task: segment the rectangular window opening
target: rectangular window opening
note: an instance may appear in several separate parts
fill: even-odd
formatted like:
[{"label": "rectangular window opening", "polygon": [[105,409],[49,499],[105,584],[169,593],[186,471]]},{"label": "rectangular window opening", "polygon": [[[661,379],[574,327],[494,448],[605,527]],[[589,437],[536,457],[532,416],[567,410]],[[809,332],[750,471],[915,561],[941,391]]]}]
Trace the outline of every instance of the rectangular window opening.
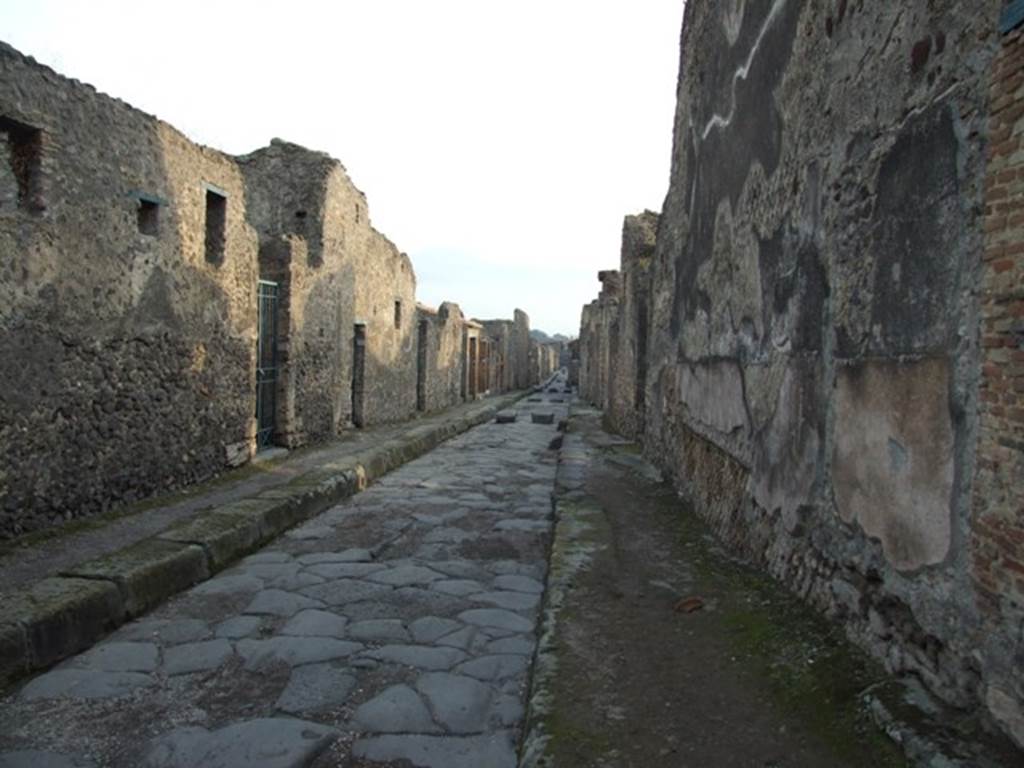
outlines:
[{"label": "rectangular window opening", "polygon": [[225,251],[226,218],[227,197],[211,189],[206,189],[206,196],[205,258],[207,262],[216,265],[223,264]]},{"label": "rectangular window opening", "polygon": [[402,312],[401,301],[395,301],[394,306],[394,326],[397,330],[401,328]]},{"label": "rectangular window opening", "polygon": [[137,218],[138,230],[141,234],[149,236],[157,236],[159,233],[159,212],[160,206],[157,202],[140,198],[138,202]]},{"label": "rectangular window opening", "polygon": [[6,117],[0,116],[0,143],[5,151],[7,162],[7,168],[0,171],[0,207],[10,198],[19,209],[34,212],[40,212],[46,208],[42,196],[41,173],[42,139],[42,131]]}]

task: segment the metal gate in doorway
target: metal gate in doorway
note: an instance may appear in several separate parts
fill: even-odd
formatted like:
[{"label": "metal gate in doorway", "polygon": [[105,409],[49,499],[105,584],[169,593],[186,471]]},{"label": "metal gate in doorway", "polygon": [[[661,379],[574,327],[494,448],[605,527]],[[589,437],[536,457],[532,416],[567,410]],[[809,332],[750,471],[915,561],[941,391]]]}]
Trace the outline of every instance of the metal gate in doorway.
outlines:
[{"label": "metal gate in doorway", "polygon": [[272,446],[275,429],[276,395],[278,372],[277,345],[277,319],[279,287],[275,282],[260,280],[258,284],[258,333],[256,399],[257,439],[257,450],[262,450]]}]

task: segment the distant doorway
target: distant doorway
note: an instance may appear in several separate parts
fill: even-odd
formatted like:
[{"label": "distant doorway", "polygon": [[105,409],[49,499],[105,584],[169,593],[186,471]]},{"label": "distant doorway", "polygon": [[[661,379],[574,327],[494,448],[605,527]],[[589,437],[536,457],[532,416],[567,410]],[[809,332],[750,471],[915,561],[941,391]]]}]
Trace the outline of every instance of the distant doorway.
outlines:
[{"label": "distant doorway", "polygon": [[258,283],[258,335],[256,392],[257,450],[263,450],[272,446],[276,425],[276,395],[278,375],[278,362],[277,335],[279,287],[276,282],[261,280]]},{"label": "distant doorway", "polygon": [[425,320],[420,320],[418,327],[417,370],[416,399],[416,409],[421,412],[426,410],[426,391],[428,328],[428,322]]},{"label": "distant doorway", "polygon": [[352,390],[351,394],[352,406],[352,421],[355,427],[362,428],[365,423],[364,409],[365,387],[366,328],[365,324],[355,324],[354,328],[353,351]]},{"label": "distant doorway", "polygon": [[478,338],[469,338],[469,395],[471,399],[476,397],[479,391],[478,372]]}]

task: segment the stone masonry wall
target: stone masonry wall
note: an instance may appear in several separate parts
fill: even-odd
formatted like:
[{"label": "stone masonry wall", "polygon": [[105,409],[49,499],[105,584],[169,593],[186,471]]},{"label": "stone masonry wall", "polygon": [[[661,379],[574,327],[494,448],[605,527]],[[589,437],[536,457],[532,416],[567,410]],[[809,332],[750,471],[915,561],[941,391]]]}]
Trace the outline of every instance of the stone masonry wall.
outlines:
[{"label": "stone masonry wall", "polygon": [[[642,437],[646,452],[664,467],[721,536],[817,606],[845,623],[849,635],[881,658],[891,672],[915,675],[947,702],[968,708],[983,704],[1004,730],[1024,746],[1024,645],[1020,609],[1020,443],[1017,377],[1019,273],[1020,68],[1017,33],[1001,36],[1001,0],[886,3],[795,0],[686,3],[671,178],[650,269],[650,314]],[[628,411],[628,390],[615,372],[624,355],[609,300],[585,308],[580,341],[580,390],[593,401]],[[618,311],[639,289],[626,279]]]},{"label": "stone masonry wall", "polygon": [[[0,539],[35,530],[212,476],[239,452],[247,456],[254,432],[253,413],[257,236],[245,221],[243,176],[230,156],[193,144],[169,126],[81,83],[65,79],[0,43],[0,134],[3,138],[0,184],[0,417]],[[204,246],[207,185],[213,185],[227,196],[223,249],[208,260]],[[143,201],[151,218],[140,219]]]},{"label": "stone masonry wall", "polygon": [[650,264],[654,254],[658,217],[656,213],[646,211],[640,215],[626,217],[623,224],[620,272],[621,287],[616,326],[618,337],[614,344],[617,362],[604,374],[611,392],[606,407],[611,425],[622,434],[635,438],[642,432],[647,358],[646,350],[650,331]]},{"label": "stone masonry wall", "polygon": [[418,338],[426,340],[426,350],[418,351],[424,368],[422,375],[424,390],[424,411],[435,411],[450,407],[462,401],[465,396],[462,392],[467,362],[463,341],[464,325],[463,315],[457,304],[445,302],[436,310],[423,307],[418,307],[419,323],[425,324],[425,334]]},{"label": "stone masonry wall", "polygon": [[[13,537],[211,477],[252,457],[256,448],[257,286],[260,279],[278,283],[277,396],[272,444],[291,447],[325,440],[352,426],[357,330],[365,335],[360,426],[409,418],[417,412],[417,320],[414,271],[410,259],[370,225],[366,199],[335,158],[281,141],[238,159],[197,145],[161,121],[56,73],[0,42],[0,353],[6,363],[0,368],[0,539]],[[462,398],[462,320],[445,320],[429,407],[443,408]],[[526,315],[518,311],[515,320],[503,321],[507,359],[512,361],[529,330]],[[514,363],[501,368],[509,389],[529,372]]]}]

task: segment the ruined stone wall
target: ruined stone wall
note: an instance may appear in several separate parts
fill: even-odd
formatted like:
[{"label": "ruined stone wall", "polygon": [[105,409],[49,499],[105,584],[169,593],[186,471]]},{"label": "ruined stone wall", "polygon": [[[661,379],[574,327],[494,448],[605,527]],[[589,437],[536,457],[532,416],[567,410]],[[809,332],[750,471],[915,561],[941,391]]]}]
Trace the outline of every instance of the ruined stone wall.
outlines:
[{"label": "ruined stone wall", "polygon": [[[350,417],[355,268],[352,247],[364,241],[370,232],[366,216],[358,217],[357,210],[366,211],[365,197],[352,184],[337,159],[276,139],[269,146],[239,159],[248,192],[247,219],[260,235],[259,277],[279,283],[278,366],[280,371],[274,444],[291,447],[327,439],[341,432]],[[358,239],[353,233],[361,228],[363,237]]]},{"label": "ruined stone wall", "polygon": [[514,374],[516,361],[513,353],[514,347],[514,333],[513,322],[508,320],[487,320],[481,321],[485,333],[491,339],[494,351],[494,391],[498,393],[510,391],[516,388]]},{"label": "ruined stone wall", "polygon": [[516,308],[513,315],[512,328],[510,339],[511,389],[522,390],[536,383],[530,369],[530,354],[529,350],[530,332],[529,317],[525,312]]},{"label": "ruined stone wall", "polygon": [[[253,415],[257,236],[245,221],[245,182],[234,161],[223,154],[194,144],[169,126],[87,86],[64,78],[0,43],[0,267],[0,480],[0,539],[44,527],[211,476],[233,458],[249,455],[254,432]],[[227,195],[222,248],[206,253],[205,243],[207,184]]]},{"label": "ruined stone wall", "polygon": [[619,341],[620,289],[621,284],[619,271],[605,270],[597,275],[603,287],[597,299],[583,308],[579,343],[580,349],[579,391],[581,397],[602,409],[607,409],[616,396],[613,390],[614,378],[611,373],[619,368],[618,345]]},{"label": "ruined stone wall", "polygon": [[[734,0],[686,3],[671,178],[650,269],[651,291],[643,443],[723,537],[837,620],[893,672],[913,674],[948,702],[972,708],[983,702],[1003,728],[1024,745],[1020,569],[1020,443],[1017,382],[1019,270],[1019,121],[1020,67],[1016,33],[1002,39],[999,0],[886,3]],[[583,311],[580,386],[594,402],[615,401],[616,375],[605,381],[601,373],[623,355],[601,299]]]},{"label": "ruined stone wall", "polygon": [[425,333],[418,330],[418,339],[426,342],[425,348],[418,352],[423,369],[418,375],[422,377],[424,412],[436,411],[461,403],[466,396],[463,391],[467,372],[467,351],[464,345],[464,317],[458,305],[444,301],[436,311],[422,306],[418,308],[419,322],[425,324]]},{"label": "ruined stone wall", "polygon": [[611,345],[617,357],[606,372],[607,388],[606,408],[610,424],[621,434],[636,438],[641,432],[643,424],[648,341],[650,329],[650,264],[654,254],[659,215],[649,210],[638,215],[624,217],[620,267],[619,273],[621,284],[615,328],[618,336]]}]

